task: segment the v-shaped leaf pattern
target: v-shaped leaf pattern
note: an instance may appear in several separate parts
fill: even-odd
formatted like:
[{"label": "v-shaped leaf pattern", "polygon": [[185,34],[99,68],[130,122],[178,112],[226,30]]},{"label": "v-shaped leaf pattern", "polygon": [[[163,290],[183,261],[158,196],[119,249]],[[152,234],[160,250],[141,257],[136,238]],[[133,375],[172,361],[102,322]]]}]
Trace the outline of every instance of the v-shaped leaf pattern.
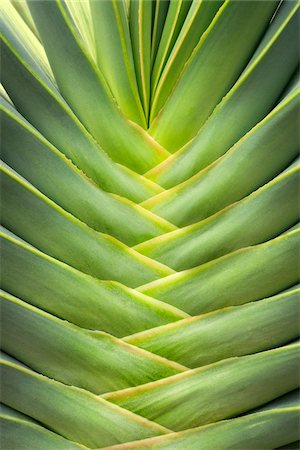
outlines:
[{"label": "v-shaped leaf pattern", "polygon": [[4,262],[2,272],[2,358],[4,446],[23,441],[26,448],[52,449],[125,448],[213,449],[240,448],[247,439],[256,448],[275,448],[297,440],[298,353],[299,275],[299,144],[299,86],[295,74],[300,60],[297,46],[299,7],[295,1],[214,1],[148,0],[88,2],[38,1],[1,3],[2,66],[1,117],[3,125],[1,174],[3,188],[1,243]]}]

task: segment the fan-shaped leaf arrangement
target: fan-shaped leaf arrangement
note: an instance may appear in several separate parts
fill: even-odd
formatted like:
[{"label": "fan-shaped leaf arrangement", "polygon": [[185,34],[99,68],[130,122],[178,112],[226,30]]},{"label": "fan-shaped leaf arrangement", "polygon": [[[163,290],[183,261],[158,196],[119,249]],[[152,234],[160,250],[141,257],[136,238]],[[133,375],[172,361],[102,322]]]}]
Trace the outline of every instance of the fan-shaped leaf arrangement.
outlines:
[{"label": "fan-shaped leaf arrangement", "polygon": [[2,274],[2,407],[2,450],[41,450],[119,448],[203,450],[297,448],[298,431],[299,331],[299,166],[297,159],[299,148],[299,5],[294,1],[118,0],[1,1],[2,66],[1,111],[2,129]]}]

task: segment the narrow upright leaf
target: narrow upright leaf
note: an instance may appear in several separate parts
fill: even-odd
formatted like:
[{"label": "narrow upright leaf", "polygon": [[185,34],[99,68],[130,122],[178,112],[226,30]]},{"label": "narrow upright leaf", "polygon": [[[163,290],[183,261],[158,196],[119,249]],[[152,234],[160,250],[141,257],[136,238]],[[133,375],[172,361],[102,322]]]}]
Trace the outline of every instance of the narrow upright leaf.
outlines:
[{"label": "narrow upright leaf", "polygon": [[152,0],[130,0],[129,16],[130,32],[132,44],[135,67],[140,96],[142,102],[147,123],[148,124],[150,93],[150,81],[151,59],[151,39],[152,17]]},{"label": "narrow upright leaf", "polygon": [[[177,84],[160,113],[152,123],[150,129],[150,134],[160,143],[173,153],[195,136],[200,127],[212,112],[214,108],[234,83],[244,68],[252,54],[258,41],[277,7],[278,1],[263,2],[255,1],[255,8],[252,1],[235,2],[237,1],[227,0],[218,12],[210,26],[200,40],[185,68]],[[207,94],[208,90],[210,94],[208,98]]]}]

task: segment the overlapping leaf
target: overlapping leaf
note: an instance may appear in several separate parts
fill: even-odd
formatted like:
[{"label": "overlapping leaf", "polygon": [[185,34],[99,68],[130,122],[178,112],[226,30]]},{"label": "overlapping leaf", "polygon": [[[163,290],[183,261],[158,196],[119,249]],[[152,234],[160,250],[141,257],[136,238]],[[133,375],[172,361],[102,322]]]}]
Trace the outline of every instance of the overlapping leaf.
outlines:
[{"label": "overlapping leaf", "polygon": [[2,398],[5,406],[0,415],[5,449],[29,449],[148,448],[223,449],[250,446],[263,449],[288,446],[298,440],[298,351],[299,286],[299,164],[296,159],[299,149],[298,17],[299,7],[295,1],[180,1],[39,1],[1,3],[2,66],[1,109],[3,128],[2,184],[3,190],[1,244],[3,254],[2,283],[3,349],[11,356],[2,357]]}]

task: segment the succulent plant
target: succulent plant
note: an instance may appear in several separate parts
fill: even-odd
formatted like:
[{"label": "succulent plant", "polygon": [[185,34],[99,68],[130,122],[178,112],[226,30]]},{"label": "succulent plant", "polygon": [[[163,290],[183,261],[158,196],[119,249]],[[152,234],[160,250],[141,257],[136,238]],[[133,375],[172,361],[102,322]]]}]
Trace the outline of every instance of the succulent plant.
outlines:
[{"label": "succulent plant", "polygon": [[299,5],[297,1],[215,0],[28,0],[1,0],[1,18],[2,224],[1,232],[2,274],[1,312],[3,353],[1,363],[2,411],[2,450],[143,449],[202,450],[298,448],[299,400],[299,280],[299,65]]}]

